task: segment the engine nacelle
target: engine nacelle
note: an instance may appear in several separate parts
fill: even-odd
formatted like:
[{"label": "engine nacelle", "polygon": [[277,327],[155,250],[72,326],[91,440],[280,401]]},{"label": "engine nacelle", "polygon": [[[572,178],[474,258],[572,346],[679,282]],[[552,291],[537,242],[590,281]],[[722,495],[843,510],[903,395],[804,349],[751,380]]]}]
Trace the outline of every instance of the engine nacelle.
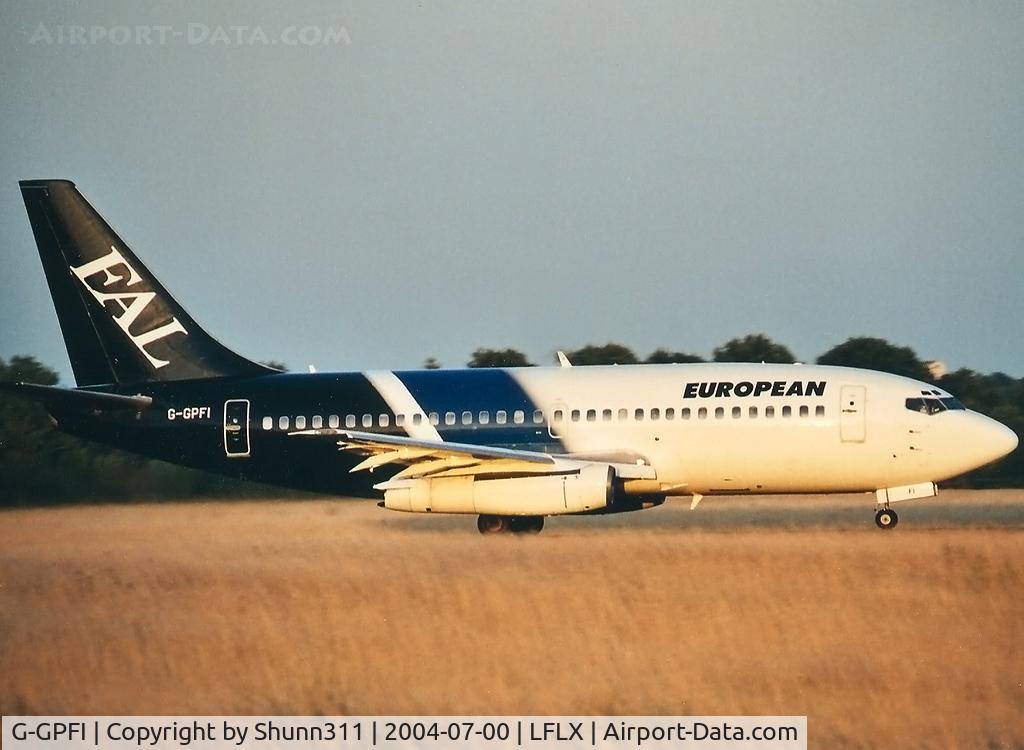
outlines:
[{"label": "engine nacelle", "polygon": [[512,516],[542,516],[581,513],[606,508],[612,502],[614,470],[609,465],[591,464],[572,474],[490,479],[485,477],[465,476],[399,480],[385,484],[384,507],[394,510],[413,512],[458,513]]}]

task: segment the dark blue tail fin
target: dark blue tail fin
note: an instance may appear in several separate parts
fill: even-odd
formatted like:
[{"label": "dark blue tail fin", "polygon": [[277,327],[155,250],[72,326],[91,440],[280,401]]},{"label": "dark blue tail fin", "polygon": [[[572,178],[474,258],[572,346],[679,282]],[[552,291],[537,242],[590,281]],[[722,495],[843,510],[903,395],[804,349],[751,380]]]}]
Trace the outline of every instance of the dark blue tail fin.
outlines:
[{"label": "dark blue tail fin", "polygon": [[235,354],[208,335],[178,304],[87,201],[69,180],[37,180],[19,182],[78,386],[158,380],[163,381],[209,377],[265,374],[274,371]]}]

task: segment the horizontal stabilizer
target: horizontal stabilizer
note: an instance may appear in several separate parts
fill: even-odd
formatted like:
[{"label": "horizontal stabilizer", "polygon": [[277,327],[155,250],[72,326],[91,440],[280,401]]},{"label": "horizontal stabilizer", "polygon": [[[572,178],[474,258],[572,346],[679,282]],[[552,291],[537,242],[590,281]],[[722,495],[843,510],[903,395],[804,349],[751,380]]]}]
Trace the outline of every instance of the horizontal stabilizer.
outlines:
[{"label": "horizontal stabilizer", "polygon": [[40,402],[47,406],[83,409],[130,409],[136,411],[141,411],[149,407],[153,401],[152,397],[141,395],[124,395],[76,389],[70,389],[27,383],[0,383],[0,393],[7,393]]}]

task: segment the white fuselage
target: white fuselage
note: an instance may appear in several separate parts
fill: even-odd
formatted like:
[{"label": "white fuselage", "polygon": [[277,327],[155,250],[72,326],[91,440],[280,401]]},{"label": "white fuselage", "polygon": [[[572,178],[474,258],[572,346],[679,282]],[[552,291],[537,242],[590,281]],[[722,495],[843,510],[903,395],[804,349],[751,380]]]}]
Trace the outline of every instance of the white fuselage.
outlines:
[{"label": "white fuselage", "polygon": [[656,469],[660,490],[667,494],[829,492],[860,491],[943,480],[994,460],[1014,447],[1017,436],[996,421],[959,407],[928,414],[907,407],[907,399],[951,399],[949,394],[928,384],[884,373],[849,368],[803,365],[736,364],[689,364],[634,367],[589,367],[518,369],[510,372],[546,416],[543,428],[558,436],[570,454],[636,453]]}]

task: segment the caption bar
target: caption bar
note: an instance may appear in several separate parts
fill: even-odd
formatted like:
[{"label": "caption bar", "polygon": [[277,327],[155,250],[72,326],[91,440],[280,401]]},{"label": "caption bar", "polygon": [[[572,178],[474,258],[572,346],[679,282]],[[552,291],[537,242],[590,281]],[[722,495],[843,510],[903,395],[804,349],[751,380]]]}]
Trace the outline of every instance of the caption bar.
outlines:
[{"label": "caption bar", "polygon": [[573,750],[578,749],[619,750],[807,750],[807,721],[805,716],[543,717],[507,716],[357,716],[290,717],[174,716],[3,716],[2,723],[3,750],[249,750],[407,750],[433,748],[468,750]]}]

